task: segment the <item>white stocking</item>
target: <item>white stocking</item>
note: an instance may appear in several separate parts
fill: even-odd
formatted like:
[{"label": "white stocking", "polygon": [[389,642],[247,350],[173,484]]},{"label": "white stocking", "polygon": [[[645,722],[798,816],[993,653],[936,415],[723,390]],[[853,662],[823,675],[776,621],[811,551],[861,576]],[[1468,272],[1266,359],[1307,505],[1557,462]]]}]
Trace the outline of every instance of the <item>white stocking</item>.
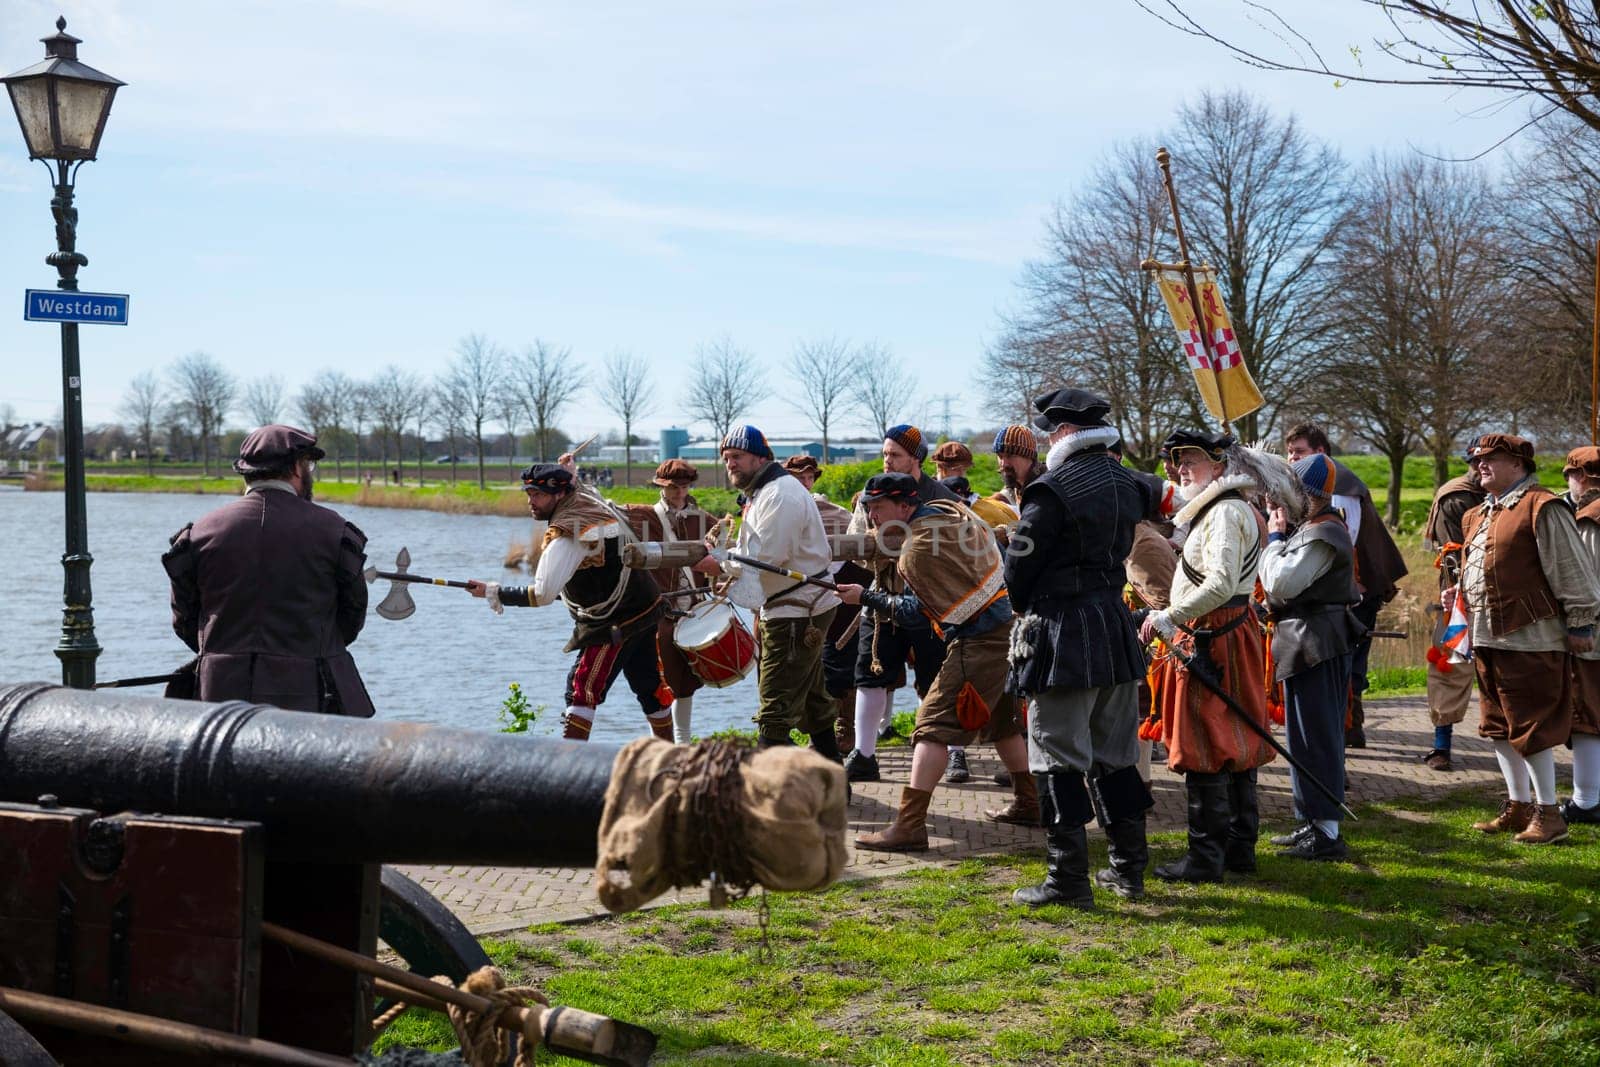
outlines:
[{"label": "white stocking", "polygon": [[1573,801],[1578,807],[1592,808],[1600,803],[1600,735],[1574,733],[1572,737],[1573,751]]},{"label": "white stocking", "polygon": [[1514,749],[1508,741],[1496,740],[1493,744],[1496,756],[1506,783],[1509,797],[1512,801],[1527,803],[1533,800],[1530,787],[1527,763]]},{"label": "white stocking", "polygon": [[679,744],[689,744],[692,738],[691,723],[693,696],[675,698],[672,709],[674,741]]},{"label": "white stocking", "polygon": [[1535,798],[1540,805],[1554,805],[1557,801],[1555,770],[1555,752],[1553,748],[1540,751],[1524,758],[1533,779],[1533,791]]},{"label": "white stocking", "polygon": [[863,756],[875,756],[879,725],[889,691],[878,688],[857,687],[856,692],[855,716],[856,746]]}]

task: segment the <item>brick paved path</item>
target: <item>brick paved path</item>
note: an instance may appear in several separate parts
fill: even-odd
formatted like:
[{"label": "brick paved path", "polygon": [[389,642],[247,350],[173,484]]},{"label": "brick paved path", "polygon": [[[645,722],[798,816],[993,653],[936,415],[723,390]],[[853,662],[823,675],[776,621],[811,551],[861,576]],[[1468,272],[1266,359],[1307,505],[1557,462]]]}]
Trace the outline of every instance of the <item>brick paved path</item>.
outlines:
[{"label": "brick paved path", "polygon": [[[1454,772],[1435,772],[1420,764],[1420,756],[1432,746],[1425,701],[1419,697],[1375,701],[1367,706],[1367,748],[1349,752],[1350,805],[1432,793],[1477,784],[1495,793],[1502,782],[1491,747],[1476,736],[1476,715],[1471,713],[1454,735]],[[572,921],[604,914],[594,896],[590,869],[447,867],[401,867],[454,910],[477,935],[503,933],[535,923]],[[930,852],[918,854],[892,854],[851,851],[845,878],[879,877],[919,866],[950,863],[975,854],[1024,850],[1042,846],[1041,831],[987,821],[983,809],[1004,806],[1010,791],[993,784],[991,774],[1001,768],[991,748],[977,747],[969,753],[974,781],[960,786],[940,784],[930,809]],[[880,827],[891,819],[909,770],[910,747],[880,749],[883,783],[857,784],[850,808],[850,835]],[[1279,758],[1261,769],[1259,789],[1264,828],[1283,829],[1289,824],[1291,801],[1286,767]],[[1150,822],[1151,830],[1181,829],[1185,822],[1182,778],[1157,765],[1152,782],[1156,803]],[[1564,796],[1570,788],[1570,762],[1565,749],[1558,749],[1558,779]],[[704,901],[704,891],[686,891],[657,899],[657,904]],[[1349,835],[1359,848],[1360,826],[1348,827]]]}]

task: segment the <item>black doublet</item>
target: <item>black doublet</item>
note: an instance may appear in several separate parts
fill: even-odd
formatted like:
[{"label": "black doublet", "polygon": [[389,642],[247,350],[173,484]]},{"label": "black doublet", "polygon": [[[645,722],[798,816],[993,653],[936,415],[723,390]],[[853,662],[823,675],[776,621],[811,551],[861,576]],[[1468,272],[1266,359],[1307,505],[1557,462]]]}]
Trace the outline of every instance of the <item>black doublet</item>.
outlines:
[{"label": "black doublet", "polygon": [[1103,447],[1093,445],[1071,454],[1024,489],[1019,523],[1008,547],[1004,573],[1013,606],[1020,613],[1035,617],[1018,623],[1028,628],[1018,637],[1032,652],[1013,664],[1008,688],[1023,695],[1053,688],[1102,688],[1142,678],[1146,663],[1122,595],[1126,582],[1125,561],[1131,549],[1137,522],[1157,514],[1160,494],[1144,476],[1122,467]]}]

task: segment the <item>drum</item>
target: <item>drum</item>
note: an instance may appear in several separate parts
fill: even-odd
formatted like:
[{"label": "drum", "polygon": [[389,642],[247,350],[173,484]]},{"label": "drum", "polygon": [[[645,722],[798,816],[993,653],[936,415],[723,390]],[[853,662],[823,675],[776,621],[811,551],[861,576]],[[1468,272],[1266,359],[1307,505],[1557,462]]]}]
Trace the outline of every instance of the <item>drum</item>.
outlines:
[{"label": "drum", "polygon": [[755,666],[757,646],[754,636],[725,601],[711,600],[697,605],[674,626],[673,641],[683,652],[695,674],[709,687],[726,687],[743,679]]}]

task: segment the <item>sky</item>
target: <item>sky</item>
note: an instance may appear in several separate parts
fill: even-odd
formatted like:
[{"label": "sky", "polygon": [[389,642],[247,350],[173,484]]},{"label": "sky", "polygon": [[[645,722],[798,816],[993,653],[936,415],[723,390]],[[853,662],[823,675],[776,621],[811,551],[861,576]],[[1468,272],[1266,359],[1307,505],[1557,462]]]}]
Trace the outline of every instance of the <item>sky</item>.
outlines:
[{"label": "sky", "polygon": [[[1354,158],[1415,147],[1453,156],[1477,154],[1517,127],[1524,112],[1444,89],[1344,86],[1306,75],[1259,71],[1163,26],[1128,0],[1029,2],[551,2],[547,0],[227,0],[0,0],[0,63],[8,73],[37,61],[58,13],[83,42],[79,59],[123,80],[97,160],[81,168],[77,190],[82,289],[131,294],[130,325],[81,327],[85,422],[113,421],[129,379],[195,350],[211,353],[242,380],[275,373],[295,387],[326,366],[364,377],[391,363],[429,375],[443,370],[462,336],[475,331],[514,351],[538,338],[570,348],[596,381],[607,353],[629,351],[651,364],[653,404],[643,428],[686,424],[680,397],[697,346],[725,337],[758,355],[767,389],[747,418],[778,439],[813,436],[786,376],[797,341],[824,336],[884,343],[919,381],[912,414],[939,427],[947,395],[954,428],[983,428],[980,361],[1027,261],[1038,253],[1044,216],[1115,142],[1168,129],[1176,109],[1204,88],[1247,90]],[[22,290],[54,286],[48,177],[9,120],[0,124],[0,295],[0,401],[24,419],[50,419],[61,403],[58,328],[21,320]],[[1383,30],[1356,0],[1291,1],[1278,6],[1317,41],[1361,43]],[[592,388],[559,421],[574,436],[621,426]],[[1236,0],[1197,0],[1188,8],[1256,37]],[[838,437],[870,422],[850,415]]]}]

